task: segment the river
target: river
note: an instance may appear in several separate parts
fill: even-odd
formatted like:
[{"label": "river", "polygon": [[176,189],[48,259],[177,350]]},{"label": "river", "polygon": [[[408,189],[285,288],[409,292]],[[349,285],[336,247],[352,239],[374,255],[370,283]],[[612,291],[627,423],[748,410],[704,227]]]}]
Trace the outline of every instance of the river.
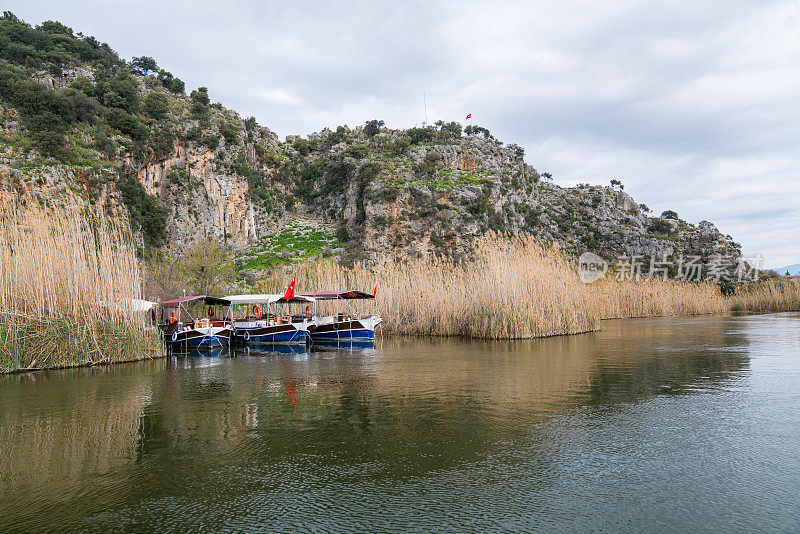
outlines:
[{"label": "river", "polygon": [[800,532],[800,313],[733,317],[671,318],[605,321],[601,332],[536,340],[504,342],[394,338],[376,342],[376,348],[313,349],[307,352],[240,352],[225,356],[188,356],[122,365],[0,376],[0,531],[209,531],[457,531]]}]

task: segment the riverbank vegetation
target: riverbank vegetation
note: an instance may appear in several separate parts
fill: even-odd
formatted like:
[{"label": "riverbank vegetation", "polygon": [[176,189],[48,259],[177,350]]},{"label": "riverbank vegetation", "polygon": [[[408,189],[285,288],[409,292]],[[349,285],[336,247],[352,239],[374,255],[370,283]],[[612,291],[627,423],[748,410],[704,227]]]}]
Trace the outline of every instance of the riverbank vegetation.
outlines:
[{"label": "riverbank vegetation", "polygon": [[781,278],[775,278],[749,285],[741,289],[731,298],[732,310],[736,312],[769,312],[792,311],[800,310],[800,279],[796,278],[785,279]]},{"label": "riverbank vegetation", "polygon": [[[608,278],[594,284],[580,283],[573,258],[554,246],[546,246],[529,236],[503,238],[499,236],[489,236],[478,242],[473,259],[462,262],[439,258],[406,262],[387,260],[368,267],[362,264],[347,268],[328,261],[298,267],[298,287],[310,291],[327,288],[347,288],[370,289],[377,285],[377,302],[384,316],[385,333],[417,335],[456,336],[495,339],[539,337],[590,331],[600,328],[600,319],[612,318],[726,313],[731,306],[715,284],[656,280],[621,282]],[[263,283],[262,290],[281,291],[285,284],[286,274],[274,275]]]},{"label": "riverbank vegetation", "polygon": [[691,282],[676,280],[664,280],[660,278],[620,282],[608,277],[600,281],[585,286],[595,313],[603,319],[672,316],[727,313],[730,309],[730,301],[722,295],[717,284],[710,282]]},{"label": "riverbank vegetation", "polygon": [[163,355],[163,343],[158,334],[146,328],[143,313],[136,310],[135,299],[141,298],[141,278],[128,220],[108,217],[101,211],[66,200],[58,203],[42,203],[28,197],[23,204],[16,198],[0,198],[0,373],[23,369],[64,367],[130,360]]}]

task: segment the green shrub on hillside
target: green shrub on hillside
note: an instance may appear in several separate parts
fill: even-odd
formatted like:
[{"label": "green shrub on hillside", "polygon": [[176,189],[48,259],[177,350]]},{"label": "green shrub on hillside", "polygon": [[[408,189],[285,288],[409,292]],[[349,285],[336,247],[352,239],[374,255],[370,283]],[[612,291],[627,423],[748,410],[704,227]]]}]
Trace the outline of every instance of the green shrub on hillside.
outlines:
[{"label": "green shrub on hillside", "polygon": [[380,132],[380,128],[384,126],[385,122],[382,120],[370,120],[366,122],[363,132],[368,138],[374,137],[376,135]]},{"label": "green shrub on hillside", "polygon": [[79,91],[80,91],[86,95],[92,97],[96,96],[95,87],[94,83],[85,76],[78,76],[70,83],[70,87]]},{"label": "green shrub on hillside", "polygon": [[156,156],[160,158],[166,157],[174,151],[174,141],[175,137],[173,131],[167,126],[162,125],[153,129],[150,133],[150,136],[148,144],[153,150]]},{"label": "green shrub on hillside", "polygon": [[169,111],[169,101],[167,97],[163,92],[154,91],[149,93],[145,99],[144,108],[146,114],[150,117],[156,120],[163,120]]},{"label": "green shrub on hillside", "polygon": [[0,96],[15,105],[21,113],[24,126],[28,129],[36,147],[46,155],[62,158],[65,156],[62,151],[65,134],[73,125],[80,121],[90,124],[95,122],[100,112],[100,105],[96,100],[73,88],[56,91],[32,79],[22,69],[4,63],[0,68]]},{"label": "green shrub on hillside", "polygon": [[148,136],[148,129],[142,125],[136,117],[127,112],[122,109],[116,108],[110,108],[106,110],[106,122],[110,127],[115,129],[137,141],[142,141]]},{"label": "green shrub on hillside", "polygon": [[113,107],[122,109],[129,113],[136,113],[139,109],[138,83],[131,73],[126,69],[120,68],[112,72],[101,70],[97,73],[96,94],[101,95],[101,99],[104,105],[108,107]]},{"label": "green shrub on hillside", "polygon": [[672,231],[672,225],[665,220],[661,219],[654,219],[648,226],[648,231],[652,233],[664,235],[669,235]]},{"label": "green shrub on hillside", "polygon": [[220,132],[222,136],[225,140],[227,145],[235,145],[239,143],[238,133],[238,129],[235,123],[231,121],[224,121],[220,127]]},{"label": "green shrub on hillside", "polygon": [[493,137],[488,129],[475,125],[468,125],[464,130],[465,135],[482,135],[486,139],[493,139]]},{"label": "green shrub on hillside", "polygon": [[432,127],[428,127],[422,128],[414,127],[407,130],[407,135],[412,146],[415,145],[432,141],[436,138],[436,130]]},{"label": "green shrub on hillside", "polygon": [[161,206],[154,196],[147,194],[143,186],[134,177],[129,176],[118,184],[122,200],[129,212],[132,226],[142,232],[145,245],[149,248],[160,246],[166,238],[166,222],[169,211],[166,207]]},{"label": "green shrub on hillside", "polygon": [[354,143],[346,148],[341,154],[345,157],[351,157],[357,159],[361,159],[366,157],[369,153],[369,148],[366,144],[358,143]]},{"label": "green shrub on hillside", "polygon": [[516,160],[521,161],[524,159],[525,151],[521,146],[512,143],[512,144],[507,145],[507,148],[510,149],[514,151],[514,155]]},{"label": "green shrub on hillside", "polygon": [[439,139],[443,140],[456,139],[461,137],[462,133],[462,127],[460,123],[454,121],[446,123],[440,120],[435,122],[435,126],[439,128]]},{"label": "green shrub on hillside", "polygon": [[311,150],[312,146],[310,141],[301,137],[297,137],[294,141],[292,147],[302,156],[308,155]]},{"label": "green shrub on hillside", "polygon": [[158,78],[161,82],[164,87],[170,91],[177,94],[183,93],[185,89],[185,85],[183,81],[178,78],[176,78],[169,72],[161,69],[158,74]]},{"label": "green shrub on hillside", "polygon": [[34,29],[9,11],[5,11],[0,19],[0,58],[25,67],[35,67],[52,66],[58,69],[87,62],[93,66],[119,66],[125,63],[106,43],[100,43],[93,37],[80,37],[75,35],[72,29],[58,22],[46,21]]},{"label": "green shrub on hillside", "polygon": [[193,118],[203,121],[207,121],[210,116],[210,112],[209,108],[210,100],[207,88],[205,87],[200,87],[196,90],[193,90],[190,94],[192,105],[191,103],[190,113]]}]

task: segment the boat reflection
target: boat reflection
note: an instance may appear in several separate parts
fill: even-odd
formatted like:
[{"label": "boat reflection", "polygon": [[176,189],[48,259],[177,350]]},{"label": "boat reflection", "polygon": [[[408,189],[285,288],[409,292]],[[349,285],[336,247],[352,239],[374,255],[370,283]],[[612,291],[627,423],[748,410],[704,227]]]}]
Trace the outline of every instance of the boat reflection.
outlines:
[{"label": "boat reflection", "polygon": [[199,348],[180,351],[175,350],[171,351],[173,356],[196,358],[223,358],[231,356],[231,349],[227,346],[223,347],[213,347]]},{"label": "boat reflection", "polygon": [[354,340],[343,339],[339,340],[315,340],[311,346],[312,350],[315,349],[325,350],[326,351],[332,349],[375,349],[376,345],[374,340]]},{"label": "boat reflection", "polygon": [[309,351],[309,347],[304,344],[252,344],[236,349],[236,355],[240,355],[254,357],[270,357],[280,355],[302,356],[307,355]]}]

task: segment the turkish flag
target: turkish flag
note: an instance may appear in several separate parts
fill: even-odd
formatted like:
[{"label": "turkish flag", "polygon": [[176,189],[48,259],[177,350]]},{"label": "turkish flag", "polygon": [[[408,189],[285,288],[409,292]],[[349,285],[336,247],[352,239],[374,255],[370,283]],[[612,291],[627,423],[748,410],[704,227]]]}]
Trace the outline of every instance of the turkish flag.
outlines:
[{"label": "turkish flag", "polygon": [[283,298],[286,300],[290,300],[294,297],[295,293],[294,290],[296,278],[296,274],[295,274],[292,281],[288,287],[285,294]]},{"label": "turkish flag", "polygon": [[471,117],[471,113],[467,115],[466,118],[466,119],[470,119]]},{"label": "turkish flag", "polygon": [[377,284],[376,284],[374,289],[373,296],[374,297],[376,296],[377,290]]}]

